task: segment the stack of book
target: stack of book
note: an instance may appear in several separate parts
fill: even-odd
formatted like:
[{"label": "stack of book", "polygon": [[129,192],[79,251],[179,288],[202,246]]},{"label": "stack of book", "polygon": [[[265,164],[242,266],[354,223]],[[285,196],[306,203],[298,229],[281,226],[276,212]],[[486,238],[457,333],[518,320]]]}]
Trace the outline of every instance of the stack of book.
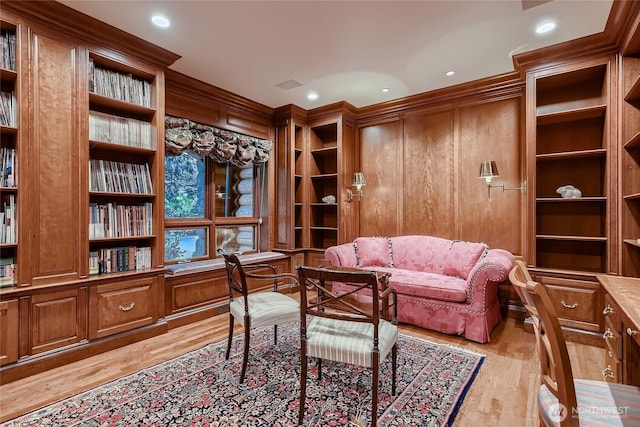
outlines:
[{"label": "stack of book", "polygon": [[151,85],[149,82],[135,78],[130,75],[117,72],[95,66],[94,61],[90,59],[89,70],[89,91],[107,97],[148,107],[151,107]]},{"label": "stack of book", "polygon": [[151,247],[145,247],[125,246],[127,247],[105,248],[90,252],[89,257],[89,274],[92,275],[141,270],[147,269],[151,268]]},{"label": "stack of book", "polygon": [[16,150],[11,148],[2,147],[0,150],[0,187],[15,187],[16,183],[17,161],[16,154]]},{"label": "stack of book", "polygon": [[0,213],[0,244],[15,244],[17,241],[16,212],[15,194],[8,194],[8,201],[6,201],[2,204],[3,209]]}]

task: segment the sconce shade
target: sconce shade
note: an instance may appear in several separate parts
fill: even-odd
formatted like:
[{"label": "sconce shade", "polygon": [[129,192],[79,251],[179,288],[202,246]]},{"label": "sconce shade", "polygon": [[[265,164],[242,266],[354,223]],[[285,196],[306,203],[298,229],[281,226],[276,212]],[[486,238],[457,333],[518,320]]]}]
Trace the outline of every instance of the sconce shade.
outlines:
[{"label": "sconce shade", "polygon": [[366,185],[366,181],[364,177],[364,173],[358,172],[354,173],[354,174],[352,186],[358,188],[356,189],[360,189],[361,187]]},{"label": "sconce shade", "polygon": [[481,162],[479,178],[484,178],[490,183],[491,178],[500,176],[495,162],[496,161],[483,161]]}]

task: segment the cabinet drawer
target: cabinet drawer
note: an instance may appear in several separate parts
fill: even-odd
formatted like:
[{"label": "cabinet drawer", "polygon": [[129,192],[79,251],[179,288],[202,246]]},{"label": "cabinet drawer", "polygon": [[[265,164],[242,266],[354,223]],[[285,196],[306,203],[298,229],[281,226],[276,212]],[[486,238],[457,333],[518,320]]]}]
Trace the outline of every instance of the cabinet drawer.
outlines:
[{"label": "cabinet drawer", "polygon": [[91,288],[90,293],[90,339],[98,338],[151,324],[158,320],[159,304],[158,294],[159,290],[158,278],[144,278],[121,283],[98,285]]},{"label": "cabinet drawer", "polygon": [[605,330],[603,334],[603,338],[605,342],[606,346],[606,350],[612,352],[614,356],[619,359],[622,358],[622,338],[620,334],[617,330],[611,328],[607,321],[605,324]]},{"label": "cabinet drawer", "polygon": [[607,293],[605,296],[603,314],[605,321],[609,324],[611,328],[621,334],[621,321],[618,313],[620,311],[617,305]]},{"label": "cabinet drawer", "polygon": [[599,304],[602,304],[600,289],[598,283],[567,279],[557,278],[550,278],[544,277],[541,281],[546,287],[557,314],[560,319],[562,324],[588,330],[600,331],[600,324],[602,317],[601,313],[602,309]]},{"label": "cabinet drawer", "polygon": [[601,371],[602,379],[605,381],[615,383],[620,383],[622,380],[622,362],[617,358],[611,352],[607,350],[606,354],[605,363],[605,368]]}]

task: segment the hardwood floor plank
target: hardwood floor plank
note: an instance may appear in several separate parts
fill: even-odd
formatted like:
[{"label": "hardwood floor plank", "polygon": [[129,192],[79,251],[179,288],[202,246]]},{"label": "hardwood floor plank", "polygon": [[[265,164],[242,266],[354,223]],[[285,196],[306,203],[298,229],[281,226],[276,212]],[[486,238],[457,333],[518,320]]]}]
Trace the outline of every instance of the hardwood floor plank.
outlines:
[{"label": "hardwood floor plank", "polygon": [[[484,354],[486,359],[466,397],[455,420],[454,426],[485,425],[538,427],[536,394],[539,383],[539,362],[533,333],[525,331],[521,322],[509,317],[493,331],[490,343],[482,344],[471,342],[461,337],[445,335],[409,325],[400,325],[401,333],[437,342],[456,346]],[[0,386],[0,421],[5,421],[54,402],[90,389],[118,378],[200,348],[210,343],[226,339],[229,318],[227,313],[173,329],[165,334],[136,343]],[[598,379],[605,360],[604,348],[569,342],[568,346],[576,377]],[[241,333],[242,329],[238,324],[234,332]]]}]

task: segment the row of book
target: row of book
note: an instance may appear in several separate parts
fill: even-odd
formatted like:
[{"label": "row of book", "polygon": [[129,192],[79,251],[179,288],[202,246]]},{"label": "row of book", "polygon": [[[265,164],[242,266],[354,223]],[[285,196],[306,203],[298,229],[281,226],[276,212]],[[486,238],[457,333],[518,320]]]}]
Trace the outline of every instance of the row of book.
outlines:
[{"label": "row of book", "polygon": [[0,187],[15,187],[17,181],[16,177],[17,171],[17,160],[16,153],[15,149],[2,147],[0,149]]},{"label": "row of book", "polygon": [[0,91],[0,125],[4,126],[15,127],[17,126],[17,104],[13,92]]},{"label": "row of book", "polygon": [[148,164],[135,164],[118,162],[99,159],[91,159],[89,167],[90,171],[89,178],[89,185],[90,191],[101,192],[112,192],[136,194],[153,194],[152,182]]},{"label": "row of book", "polygon": [[15,272],[16,266],[14,258],[0,258],[0,287],[11,286],[15,283]]},{"label": "row of book", "polygon": [[8,200],[4,201],[0,213],[0,244],[13,244],[17,242],[16,209],[15,194],[8,194]]},{"label": "row of book", "polygon": [[89,91],[101,95],[123,101],[128,102],[147,107],[151,107],[151,84],[147,81],[136,78],[129,74],[125,74],[102,68],[95,66],[93,59],[91,59],[89,65]]},{"label": "row of book", "polygon": [[113,144],[151,149],[156,147],[152,143],[152,131],[151,124],[148,122],[94,111],[90,111],[89,118],[89,139],[93,141],[107,142]]},{"label": "row of book", "polygon": [[90,203],[89,210],[90,217],[89,230],[89,238],[93,239],[123,237],[133,237],[148,236],[153,234],[152,227],[152,203],[147,203],[136,205],[127,205],[112,203],[102,204],[94,203]]},{"label": "row of book", "polygon": [[130,271],[143,270],[151,268],[151,248],[147,247],[125,246],[127,247],[105,248],[89,252],[89,274],[94,275]]},{"label": "row of book", "polygon": [[0,33],[0,47],[1,51],[0,60],[0,68],[16,71],[16,35],[14,31],[6,29],[3,29]]}]

